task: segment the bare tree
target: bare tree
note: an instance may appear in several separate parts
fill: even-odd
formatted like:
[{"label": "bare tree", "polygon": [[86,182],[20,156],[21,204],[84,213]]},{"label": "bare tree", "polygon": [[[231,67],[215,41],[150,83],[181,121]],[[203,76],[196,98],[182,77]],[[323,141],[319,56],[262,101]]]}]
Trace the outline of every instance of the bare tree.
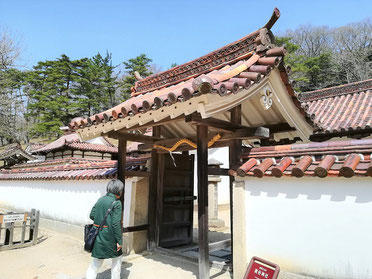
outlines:
[{"label": "bare tree", "polygon": [[20,49],[19,42],[14,39],[15,38],[11,36],[10,31],[5,28],[1,28],[0,31],[0,70],[6,69],[10,67],[15,65],[15,61],[19,58],[21,50]]},{"label": "bare tree", "polygon": [[357,23],[353,23],[342,27],[337,28],[332,32],[333,40],[333,46],[334,60],[339,70],[344,76],[348,82],[364,80],[372,77],[372,26],[371,21],[368,19]]},{"label": "bare tree", "polygon": [[153,63],[154,64],[150,64],[148,68],[148,69],[151,73],[155,74],[159,73],[163,71],[161,66],[157,64]]},{"label": "bare tree", "polygon": [[320,55],[320,54],[331,50],[332,44],[331,30],[328,26],[324,26],[316,27],[309,25],[303,25],[294,30],[290,30],[286,31],[285,36],[290,38],[293,43],[299,46],[298,52],[297,54],[306,56],[307,57],[315,57]]},{"label": "bare tree", "polygon": [[[304,62],[306,66],[311,66],[316,62],[321,62],[321,58],[325,58],[330,57],[330,61],[325,60],[321,63],[317,65],[319,69],[314,68],[303,71],[299,71],[298,75],[306,76],[314,70],[317,77],[321,77],[325,81],[320,83],[315,84],[316,88],[320,87],[324,87],[364,80],[368,79],[372,77],[372,26],[370,18],[359,22],[336,28],[331,28],[327,26],[316,27],[309,25],[301,26],[294,30],[289,30],[284,33],[283,37],[290,38],[290,42],[298,46],[293,55],[297,59],[295,67]],[[304,81],[305,85],[310,81]]]},{"label": "bare tree", "polygon": [[0,28],[0,142],[3,143],[24,140],[27,142],[27,130],[24,116],[25,110],[24,106],[25,98],[22,92],[22,85],[23,73],[15,68],[15,66],[20,56],[21,51],[19,45],[19,41],[16,40],[6,28]]}]

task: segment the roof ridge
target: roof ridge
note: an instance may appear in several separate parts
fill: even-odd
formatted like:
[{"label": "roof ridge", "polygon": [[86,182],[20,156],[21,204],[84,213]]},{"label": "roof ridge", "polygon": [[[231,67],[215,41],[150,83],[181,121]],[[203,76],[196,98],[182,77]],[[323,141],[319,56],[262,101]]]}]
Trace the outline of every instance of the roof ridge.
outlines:
[{"label": "roof ridge", "polygon": [[187,79],[221,68],[226,65],[232,63],[236,60],[241,60],[245,56],[249,57],[251,53],[257,49],[259,45],[266,46],[271,43],[272,34],[270,30],[271,28],[280,17],[280,11],[276,8],[274,8],[273,14],[267,23],[261,28],[238,40],[228,44],[191,61],[185,63],[174,67],[168,70],[142,78],[137,81],[132,89],[132,97],[140,95],[150,91],[175,84]]},{"label": "roof ridge", "polygon": [[318,100],[320,99],[334,97],[342,95],[350,94],[363,91],[368,91],[366,90],[372,89],[372,79],[368,79],[366,80],[360,81],[347,84],[344,84],[327,88],[319,89],[317,90],[300,93],[298,97],[301,102],[306,102]]}]

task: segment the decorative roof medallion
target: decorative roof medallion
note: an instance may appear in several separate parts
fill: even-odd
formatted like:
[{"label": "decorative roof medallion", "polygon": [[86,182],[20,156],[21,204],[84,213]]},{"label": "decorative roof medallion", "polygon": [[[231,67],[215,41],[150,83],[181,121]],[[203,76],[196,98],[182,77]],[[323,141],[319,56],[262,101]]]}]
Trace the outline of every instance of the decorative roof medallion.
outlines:
[{"label": "decorative roof medallion", "polygon": [[265,110],[267,110],[272,107],[273,102],[272,97],[272,93],[271,91],[267,89],[268,90],[262,91],[262,95],[260,99],[261,104]]}]

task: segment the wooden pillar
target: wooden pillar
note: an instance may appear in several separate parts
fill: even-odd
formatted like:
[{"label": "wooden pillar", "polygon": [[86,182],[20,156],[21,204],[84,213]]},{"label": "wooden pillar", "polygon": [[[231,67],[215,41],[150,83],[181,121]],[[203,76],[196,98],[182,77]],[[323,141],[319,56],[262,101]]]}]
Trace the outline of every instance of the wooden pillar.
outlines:
[{"label": "wooden pillar", "polygon": [[122,220],[121,218],[122,226],[121,226],[123,230],[123,221],[124,205],[125,185],[125,175],[126,159],[127,141],[122,139],[119,139],[118,148],[118,154],[117,173],[117,178],[121,181],[122,181],[124,185],[124,189],[122,194],[120,198],[122,205]]},{"label": "wooden pillar", "polygon": [[[148,222],[149,226],[148,235],[148,242],[147,246],[148,250],[152,251],[157,246],[156,237],[156,209],[157,203],[158,181],[158,164],[159,156],[156,149],[152,149],[151,154],[151,165],[149,185],[148,213]],[[154,137],[161,137],[161,126],[154,126],[152,134]]]},{"label": "wooden pillar", "polygon": [[209,253],[208,230],[208,145],[208,127],[203,125],[197,125],[197,158],[198,192],[198,224],[199,246],[199,279],[209,279]]},{"label": "wooden pillar", "polygon": [[159,154],[157,163],[156,167],[157,171],[156,196],[156,219],[155,226],[156,230],[155,231],[155,242],[156,246],[159,246],[160,240],[160,229],[162,221],[163,211],[163,188],[164,174],[164,164],[165,154]]},{"label": "wooden pillar", "polygon": [[[242,148],[242,141],[240,140],[233,140],[230,142],[229,151],[229,169],[230,169],[236,165],[239,160],[239,155],[241,154]],[[233,228],[233,187],[234,177],[230,176],[230,222],[231,244],[231,252],[232,256],[231,261],[233,263]],[[239,105],[230,110],[231,119],[230,117],[231,124],[232,123],[237,124],[241,124],[241,105]]]}]

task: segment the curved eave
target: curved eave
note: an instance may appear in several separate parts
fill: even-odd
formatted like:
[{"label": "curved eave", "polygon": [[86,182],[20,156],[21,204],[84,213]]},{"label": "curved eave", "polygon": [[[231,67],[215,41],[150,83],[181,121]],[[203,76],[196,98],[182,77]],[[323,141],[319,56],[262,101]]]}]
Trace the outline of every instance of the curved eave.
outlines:
[{"label": "curved eave", "polygon": [[[251,127],[282,123],[287,123],[297,131],[281,133],[274,135],[275,140],[286,138],[293,139],[297,137],[306,142],[313,131],[312,126],[308,124],[305,118],[300,112],[299,108],[295,105],[282,80],[278,69],[274,69],[269,76],[265,77],[260,83],[254,85],[247,89],[242,89],[236,94],[232,94],[225,96],[221,96],[211,93],[192,98],[185,102],[181,102],[155,110],[150,111],[110,122],[102,123],[81,129],[77,131],[82,140],[86,140],[109,133],[109,132],[121,130],[123,132],[131,130],[141,130],[145,125],[153,124],[168,119],[174,119],[180,116],[180,121],[163,124],[164,135],[171,137],[193,137],[197,134],[195,127],[185,122],[182,118],[187,115],[194,113],[200,113],[203,118],[215,117],[224,120],[229,120],[229,110],[234,107],[240,104],[242,105],[242,124]],[[272,92],[273,105],[266,111],[260,102],[260,99],[266,91]]]},{"label": "curved eave", "polygon": [[[258,84],[256,84],[250,88],[241,90],[238,94],[234,94],[226,97],[222,97],[209,94],[209,101],[205,106],[205,110],[202,118],[213,117],[225,113],[240,103],[242,106],[242,117],[243,125],[255,127],[255,126],[275,124],[286,122],[292,127],[296,129],[297,136],[303,141],[308,141],[310,136],[313,132],[313,128],[306,119],[300,112],[299,108],[295,105],[282,80],[279,70],[276,68]],[[265,110],[260,103],[260,99],[267,91],[272,92],[272,96],[273,104],[269,109]],[[288,134],[288,138],[294,137],[293,136]],[[286,137],[283,134],[281,138]]]}]

